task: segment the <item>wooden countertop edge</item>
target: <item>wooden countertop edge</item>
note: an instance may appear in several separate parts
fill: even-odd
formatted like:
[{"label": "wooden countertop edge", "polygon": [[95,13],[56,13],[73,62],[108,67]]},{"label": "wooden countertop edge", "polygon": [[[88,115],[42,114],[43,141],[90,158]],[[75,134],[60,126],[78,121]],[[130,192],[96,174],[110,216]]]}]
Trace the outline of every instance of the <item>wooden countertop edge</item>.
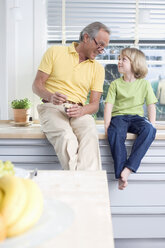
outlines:
[{"label": "wooden countertop edge", "polygon": [[3,133],[4,134],[0,134],[0,139],[44,139],[46,138],[45,134],[41,133],[35,134],[28,134],[30,133],[24,134],[26,133],[22,134],[23,133],[19,134]]},{"label": "wooden countertop edge", "polygon": [[[34,134],[28,134],[30,133],[24,134],[26,133],[22,134],[23,133],[19,134],[15,134],[3,133],[4,134],[0,134],[0,139],[46,139],[46,138],[45,134],[40,133]],[[165,140],[165,133],[163,134],[157,134],[155,140]],[[127,135],[127,140],[134,140],[136,137],[136,135],[129,133]],[[108,137],[103,134],[98,134],[99,140],[101,140],[108,139],[106,138]]]},{"label": "wooden countertop edge", "polygon": [[[37,130],[37,132],[29,132],[29,129],[28,132],[13,133],[7,132],[7,130],[5,130],[5,132],[1,133],[0,134],[0,138],[3,139],[45,139],[46,137],[44,133],[40,130]],[[165,140],[165,132],[161,133],[157,132],[155,140]],[[156,126],[157,130],[163,130],[165,131],[165,126],[165,122],[160,123],[162,124],[156,124]],[[134,140],[136,137],[136,135],[129,133],[127,135],[127,140]],[[106,137],[104,133],[98,133],[98,136],[100,140],[102,140],[107,139],[107,135]],[[0,120],[0,124],[8,124],[12,121],[10,120]],[[103,123],[102,121],[98,121],[97,120],[96,125],[103,125]],[[40,121],[36,120],[32,122],[35,124],[39,124],[39,122]],[[7,127],[5,128],[7,129]]]},{"label": "wooden countertop edge", "polygon": [[[165,130],[165,121],[157,121],[155,125],[158,131],[159,130]],[[0,124],[8,124],[12,122],[12,120],[0,120]],[[96,121],[96,125],[104,125],[104,121],[102,120],[96,120],[95,123]],[[33,120],[33,124],[40,124],[39,120]]]},{"label": "wooden countertop edge", "polygon": [[[165,133],[163,134],[156,134],[155,140],[165,140]],[[127,140],[134,140],[136,137],[136,135],[129,133],[127,135]],[[106,138],[108,137],[103,134],[99,134],[99,140],[101,140],[108,139]]]}]

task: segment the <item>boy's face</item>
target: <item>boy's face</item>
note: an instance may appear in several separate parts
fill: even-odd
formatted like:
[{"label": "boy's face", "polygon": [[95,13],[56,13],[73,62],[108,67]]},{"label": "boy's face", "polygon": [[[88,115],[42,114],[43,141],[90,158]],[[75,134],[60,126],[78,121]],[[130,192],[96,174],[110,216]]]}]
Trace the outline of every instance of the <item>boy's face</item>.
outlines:
[{"label": "boy's face", "polygon": [[131,62],[129,58],[127,56],[120,54],[118,60],[118,69],[119,73],[124,74],[130,74],[132,72],[131,67]]}]

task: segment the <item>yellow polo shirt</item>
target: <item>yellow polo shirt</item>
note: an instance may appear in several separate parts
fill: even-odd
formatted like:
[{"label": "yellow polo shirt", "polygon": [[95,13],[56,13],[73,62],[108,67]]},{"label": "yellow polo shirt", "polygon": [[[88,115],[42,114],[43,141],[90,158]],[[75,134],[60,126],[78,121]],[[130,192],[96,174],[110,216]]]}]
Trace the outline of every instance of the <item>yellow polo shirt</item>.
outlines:
[{"label": "yellow polo shirt", "polygon": [[53,46],[48,49],[44,55],[38,69],[50,75],[47,81],[45,86],[48,91],[54,93],[59,92],[69,97],[67,99],[74,102],[81,103],[84,105],[87,98],[88,92],[91,90],[101,92],[103,91],[103,85],[104,81],[105,73],[103,66],[95,60],[91,60],[89,59],[80,63],[79,62],[79,55],[74,48],[79,44],[74,42],[69,46]]}]

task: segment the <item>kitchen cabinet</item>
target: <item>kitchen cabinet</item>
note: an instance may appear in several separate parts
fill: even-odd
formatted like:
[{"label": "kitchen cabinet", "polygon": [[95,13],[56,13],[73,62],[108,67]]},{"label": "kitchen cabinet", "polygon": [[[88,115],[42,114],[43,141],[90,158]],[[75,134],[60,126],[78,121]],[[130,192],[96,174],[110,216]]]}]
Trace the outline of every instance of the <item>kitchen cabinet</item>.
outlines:
[{"label": "kitchen cabinet", "polygon": [[[100,126],[98,129],[102,163],[102,167],[107,173],[112,219],[115,242],[115,248],[164,248],[165,246],[165,130],[158,130],[156,138],[143,159],[139,169],[137,173],[130,175],[128,187],[122,191],[118,190],[118,183],[114,176],[113,161],[107,140],[104,136]],[[0,128],[0,159],[4,161],[7,160],[11,160],[16,166],[28,169],[38,168],[38,170],[61,170],[60,164],[52,146],[43,135],[39,136],[38,133],[32,136],[28,128],[29,135],[20,136],[15,134],[7,136]],[[129,134],[126,141],[127,152],[130,153],[135,136]],[[24,133],[26,133],[26,129],[24,129]]]}]

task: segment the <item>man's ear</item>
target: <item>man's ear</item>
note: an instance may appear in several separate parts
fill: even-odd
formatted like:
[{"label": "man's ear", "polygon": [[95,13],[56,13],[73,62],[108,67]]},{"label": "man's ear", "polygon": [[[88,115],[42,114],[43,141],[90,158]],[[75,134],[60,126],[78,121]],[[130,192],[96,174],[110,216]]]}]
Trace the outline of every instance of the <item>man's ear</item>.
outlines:
[{"label": "man's ear", "polygon": [[88,42],[90,38],[89,38],[88,34],[84,34],[83,41],[83,42],[87,43]]}]

